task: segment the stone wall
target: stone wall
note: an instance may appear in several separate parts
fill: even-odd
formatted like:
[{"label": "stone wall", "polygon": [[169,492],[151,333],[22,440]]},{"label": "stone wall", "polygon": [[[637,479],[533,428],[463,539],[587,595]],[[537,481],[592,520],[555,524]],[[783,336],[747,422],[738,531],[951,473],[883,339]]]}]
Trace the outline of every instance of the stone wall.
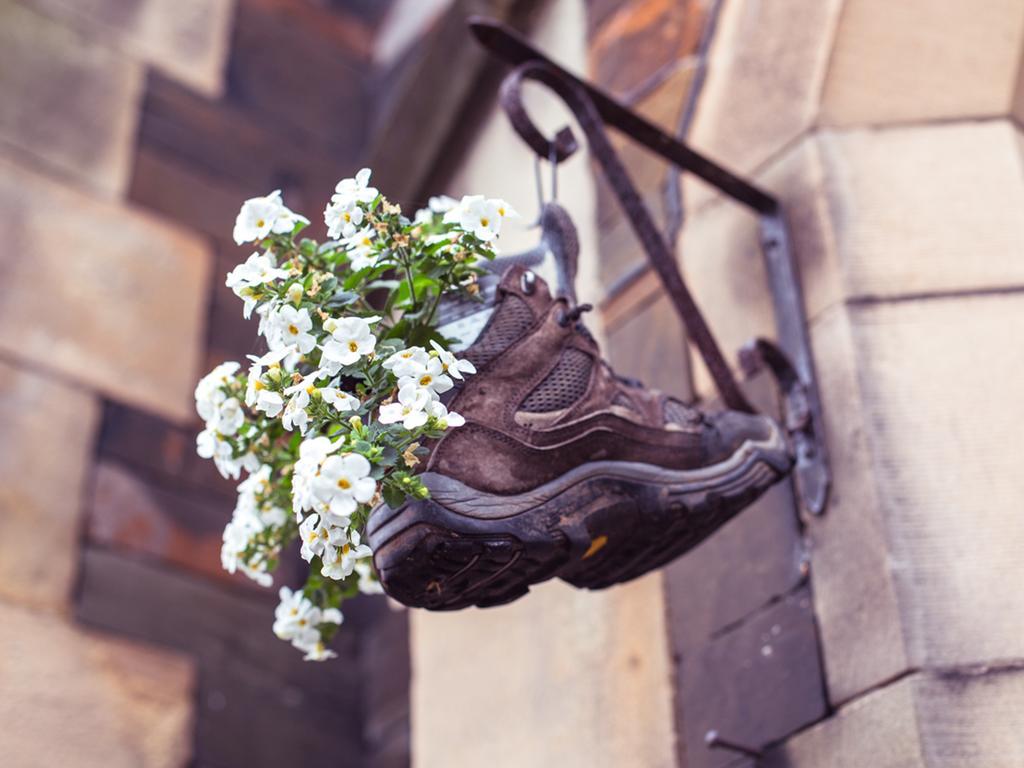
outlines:
[{"label": "stone wall", "polygon": [[[336,645],[342,659],[326,666],[310,665],[270,633],[275,596],[223,573],[219,565],[220,531],[234,507],[233,487],[196,455],[192,391],[198,376],[215,363],[254,351],[255,327],[241,319],[238,301],[223,286],[223,273],[248,254],[229,240],[240,201],[281,187],[292,206],[313,214],[365,154],[375,36],[385,23],[389,2],[278,0],[1,0],[0,10],[0,216],[7,246],[0,253],[0,712],[0,764],[15,766],[227,766],[301,763],[306,766],[400,766],[408,763],[406,617],[373,600],[355,604]],[[293,584],[300,578],[294,562],[284,565],[282,577]]]},{"label": "stone wall", "polygon": [[[691,145],[780,197],[795,242],[821,385],[835,490],[823,518],[799,517],[787,489],[780,489],[725,527],[717,536],[664,571],[676,668],[680,765],[747,765],[737,754],[704,749],[703,733],[711,727],[737,742],[767,749],[767,766],[1015,766],[1024,760],[1020,721],[1024,696],[1021,578],[1020,456],[1013,436],[1024,415],[1020,402],[1024,222],[1021,105],[1024,6],[1013,1],[892,3],[857,0],[755,2],[723,0],[707,57],[707,77],[686,136]],[[691,286],[726,350],[774,329],[757,240],[756,219],[699,181],[688,177],[683,184],[686,223],[678,242],[679,260]],[[602,259],[611,296],[603,306],[613,361],[627,373],[707,399],[715,394],[698,360],[662,363],[667,350],[679,349],[679,328],[632,242],[618,237],[617,214],[602,212]],[[664,55],[671,14],[686,3],[591,3],[593,73],[637,108],[660,111],[657,85],[638,94],[614,80],[649,60],[640,82],[670,83],[687,54]],[[641,160],[637,171],[655,208],[666,199]],[[614,56],[633,39],[630,66],[615,66]],[[762,382],[751,383],[761,397],[772,394]],[[708,12],[708,4],[694,3],[693,16]],[[668,86],[677,104],[683,88]]]}]

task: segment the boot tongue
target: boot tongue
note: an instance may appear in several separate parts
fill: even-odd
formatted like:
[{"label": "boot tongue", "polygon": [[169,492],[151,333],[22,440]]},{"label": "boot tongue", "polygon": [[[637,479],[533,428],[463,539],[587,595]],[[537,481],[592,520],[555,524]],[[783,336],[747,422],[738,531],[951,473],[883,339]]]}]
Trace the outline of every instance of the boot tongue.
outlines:
[{"label": "boot tongue", "polygon": [[461,296],[443,300],[439,308],[439,332],[447,338],[459,340],[451,345],[452,351],[463,351],[475,342],[494,313],[497,289],[503,275],[513,266],[520,265],[533,270],[550,285],[556,286],[556,297],[565,297],[573,304],[577,303],[574,284],[577,269],[579,245],[576,228],[565,209],[555,203],[546,203],[541,214],[541,242],[531,250],[498,258],[486,264],[490,271],[478,280],[479,292],[477,298]]}]

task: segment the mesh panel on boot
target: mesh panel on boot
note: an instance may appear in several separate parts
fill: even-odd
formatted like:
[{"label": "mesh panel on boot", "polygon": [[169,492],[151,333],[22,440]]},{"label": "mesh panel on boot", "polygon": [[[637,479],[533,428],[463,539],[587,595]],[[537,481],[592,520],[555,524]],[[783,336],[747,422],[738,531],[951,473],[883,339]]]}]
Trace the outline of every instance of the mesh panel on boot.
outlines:
[{"label": "mesh panel on boot", "polygon": [[587,354],[577,349],[567,349],[555,367],[526,398],[520,406],[521,410],[533,413],[545,413],[565,409],[575,404],[586,391],[590,380],[594,360]]},{"label": "mesh panel on boot", "polygon": [[621,407],[634,412],[639,412],[637,407],[629,397],[621,393],[616,394],[612,402],[613,405]]},{"label": "mesh panel on boot", "polygon": [[518,296],[511,294],[504,299],[481,336],[465,353],[465,357],[477,367],[485,365],[504,352],[524,334],[534,324],[534,316],[527,303]]},{"label": "mesh panel on boot", "polygon": [[665,402],[663,408],[663,414],[665,423],[674,423],[683,426],[689,425],[694,423],[700,419],[699,412],[692,408],[677,400],[669,398]]}]

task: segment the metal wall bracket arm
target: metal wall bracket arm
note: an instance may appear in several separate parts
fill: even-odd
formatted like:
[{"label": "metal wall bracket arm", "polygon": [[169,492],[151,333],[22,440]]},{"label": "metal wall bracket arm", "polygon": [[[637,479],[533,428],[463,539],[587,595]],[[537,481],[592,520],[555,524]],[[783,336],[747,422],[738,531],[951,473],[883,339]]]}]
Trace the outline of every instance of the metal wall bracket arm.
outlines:
[{"label": "metal wall bracket arm", "polygon": [[761,242],[775,313],[777,343],[759,340],[749,346],[741,361],[748,373],[765,365],[776,378],[782,391],[783,421],[792,436],[797,456],[795,475],[797,493],[803,507],[814,515],[824,512],[830,483],[821,412],[798,270],[779,202],[772,196],[706,158],[594,87],[559,66],[517,34],[497,22],[477,17],[470,20],[471,31],[489,52],[515,67],[502,84],[501,101],[516,131],[540,158],[562,163],[579,147],[571,128],[564,128],[550,141],[536,128],[523,107],[520,92],[524,79],[536,80],[554,91],[574,113],[586,137],[593,157],[599,162],[649,259],[686,326],[690,338],[703,357],[724,403],[733,410],[754,411],[735,379],[681,275],[675,258],[657,227],[606,134],[605,125],[613,127],[681,169],[697,175],[733,199],[755,211],[761,218]]}]

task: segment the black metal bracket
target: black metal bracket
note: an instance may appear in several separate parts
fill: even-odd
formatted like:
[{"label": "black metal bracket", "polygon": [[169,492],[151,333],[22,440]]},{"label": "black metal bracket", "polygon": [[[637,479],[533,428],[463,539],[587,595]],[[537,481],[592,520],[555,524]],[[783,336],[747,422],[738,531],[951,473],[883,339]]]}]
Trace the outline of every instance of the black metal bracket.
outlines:
[{"label": "black metal bracket", "polygon": [[598,161],[625,211],[651,263],[682,318],[690,338],[703,357],[726,406],[737,410],[754,411],[737,383],[712,334],[685,284],[675,259],[605,133],[605,126],[613,127],[680,169],[694,174],[759,215],[761,242],[774,308],[777,342],[757,339],[741,351],[741,367],[748,376],[765,367],[774,375],[782,392],[783,422],[793,441],[796,455],[795,480],[801,506],[814,515],[825,510],[830,482],[821,411],[798,270],[779,200],[688,147],[594,86],[572,75],[512,30],[492,20],[476,17],[470,20],[471,31],[489,52],[515,68],[502,83],[502,103],[515,129],[539,157],[557,164],[570,156],[578,147],[573,131],[566,126],[550,141],[530,121],[519,97],[523,80],[541,81],[567,103],[587,137],[592,156]]}]

